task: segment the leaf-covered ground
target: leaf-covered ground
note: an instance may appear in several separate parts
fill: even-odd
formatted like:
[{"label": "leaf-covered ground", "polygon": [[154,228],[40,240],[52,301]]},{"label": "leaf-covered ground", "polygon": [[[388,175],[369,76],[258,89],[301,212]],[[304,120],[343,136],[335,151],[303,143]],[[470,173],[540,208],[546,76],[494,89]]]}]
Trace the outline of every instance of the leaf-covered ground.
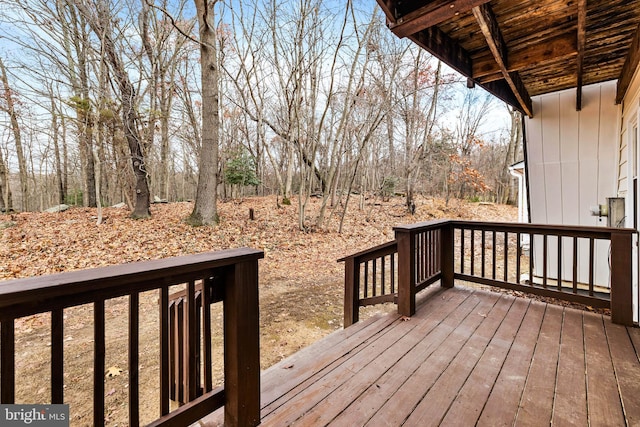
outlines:
[{"label": "leaf-covered ground", "polygon": [[[96,226],[96,209],[74,208],[62,213],[20,213],[0,218],[2,233],[0,249],[0,279],[9,279],[246,246],[265,250],[265,259],[260,261],[261,362],[263,369],[342,326],[343,264],[336,262],[341,257],[393,239],[392,226],[438,218],[460,218],[484,220],[513,221],[518,217],[516,207],[451,200],[448,206],[441,199],[418,199],[415,216],[407,215],[401,197],[383,203],[380,199],[352,200],[341,234],[337,233],[339,218],[337,211],[330,219],[327,230],[304,233],[298,229],[297,200],[290,206],[278,207],[274,196],[219,203],[221,221],[218,226],[193,228],[183,222],[193,208],[189,202],[153,205],[151,220],[131,220],[126,209],[104,208],[105,223]],[[71,404],[72,425],[90,425],[91,421],[92,309],[89,305],[65,311],[65,400]],[[49,317],[41,314],[16,321],[17,400],[27,403],[49,402]],[[111,425],[127,425],[127,394],[126,343],[127,299],[118,299],[107,302],[107,351],[106,392],[107,422]],[[141,297],[141,312],[153,313],[141,318],[141,358],[140,378],[142,401],[148,402],[142,410],[143,421],[150,421],[156,416],[158,405],[153,396],[157,395],[157,296],[153,294]],[[313,198],[307,210],[312,220],[319,206],[319,200]],[[255,211],[255,220],[249,220],[249,208]]]}]

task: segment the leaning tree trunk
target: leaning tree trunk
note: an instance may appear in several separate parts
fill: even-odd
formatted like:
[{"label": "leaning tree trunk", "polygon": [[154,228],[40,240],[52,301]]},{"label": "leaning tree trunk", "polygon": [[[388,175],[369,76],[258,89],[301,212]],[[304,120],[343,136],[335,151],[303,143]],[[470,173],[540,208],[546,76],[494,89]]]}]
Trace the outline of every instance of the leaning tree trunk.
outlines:
[{"label": "leaning tree trunk", "polygon": [[193,225],[213,225],[218,222],[217,205],[218,165],[218,148],[220,124],[219,115],[219,69],[217,61],[216,35],[214,24],[214,12],[215,0],[195,0],[198,17],[200,38],[202,97],[202,141],[199,160],[199,176],[195,204],[188,221]]},{"label": "leaning tree trunk", "polygon": [[26,211],[29,209],[28,202],[28,182],[26,160],[22,145],[21,132],[20,126],[18,120],[18,116],[15,107],[12,90],[9,85],[6,70],[2,61],[0,59],[0,75],[4,88],[3,95],[6,105],[6,111],[10,118],[10,123],[14,138],[18,160],[20,186],[22,201],[22,210]]},{"label": "leaning tree trunk", "polygon": [[83,6],[82,10],[94,32],[100,37],[103,51],[111,66],[114,78],[120,91],[122,106],[122,118],[125,138],[129,147],[135,180],[135,203],[131,217],[137,219],[150,217],[150,194],[145,159],[142,148],[142,143],[138,127],[138,121],[135,109],[135,99],[136,95],[134,87],[130,80],[123,63],[117,52],[114,41],[111,36],[111,18],[106,4],[98,4],[98,17],[91,20],[91,14]]}]

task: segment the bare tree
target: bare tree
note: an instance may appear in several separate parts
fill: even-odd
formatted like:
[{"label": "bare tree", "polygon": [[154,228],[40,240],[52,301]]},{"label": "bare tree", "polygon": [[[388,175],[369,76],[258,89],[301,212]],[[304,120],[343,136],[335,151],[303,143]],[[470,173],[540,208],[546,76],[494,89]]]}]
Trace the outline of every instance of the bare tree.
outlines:
[{"label": "bare tree", "polygon": [[136,103],[136,91],[130,80],[123,62],[115,43],[113,32],[113,16],[109,9],[109,5],[104,2],[96,2],[93,6],[83,3],[77,6],[100,41],[102,51],[108,60],[116,83],[119,90],[122,106],[122,118],[124,129],[124,133],[130,152],[132,165],[135,177],[135,205],[131,216],[135,218],[145,218],[150,216],[150,197],[146,166],[139,129],[139,119],[135,109]]},{"label": "bare tree", "polygon": [[220,127],[219,108],[219,91],[220,71],[218,62],[217,41],[215,26],[215,6],[218,0],[194,0],[198,17],[201,63],[202,105],[202,139],[199,160],[199,174],[196,197],[194,208],[189,218],[189,223],[196,225],[212,225],[217,224],[219,220],[217,210],[218,164],[218,148]]}]

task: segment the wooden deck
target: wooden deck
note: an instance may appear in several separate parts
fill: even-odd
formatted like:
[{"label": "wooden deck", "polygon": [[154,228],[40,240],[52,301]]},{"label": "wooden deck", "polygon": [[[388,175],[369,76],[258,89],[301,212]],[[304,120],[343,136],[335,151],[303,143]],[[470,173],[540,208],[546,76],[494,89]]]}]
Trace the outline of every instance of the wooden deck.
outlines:
[{"label": "wooden deck", "polygon": [[[427,290],[415,316],[409,319],[394,315],[378,316],[335,333],[264,371],[261,378],[262,426],[302,425],[307,426],[413,426],[446,425],[450,426],[547,425],[640,426],[640,330],[612,324],[609,317],[497,293],[457,286],[451,289],[437,288]],[[221,418],[219,411],[200,421],[202,425],[219,425]]]}]

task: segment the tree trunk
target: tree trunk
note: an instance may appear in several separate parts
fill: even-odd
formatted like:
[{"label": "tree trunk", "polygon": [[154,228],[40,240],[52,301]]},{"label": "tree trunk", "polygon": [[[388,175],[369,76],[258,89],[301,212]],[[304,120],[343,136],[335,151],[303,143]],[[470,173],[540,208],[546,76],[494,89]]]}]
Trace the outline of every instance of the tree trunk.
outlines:
[{"label": "tree trunk", "polygon": [[218,148],[220,127],[219,110],[219,73],[214,15],[215,0],[194,0],[198,16],[200,40],[202,95],[202,139],[199,162],[199,177],[194,208],[189,218],[189,222],[193,225],[213,225],[218,223],[217,204],[218,166]]},{"label": "tree trunk", "polygon": [[83,12],[94,32],[101,38],[102,49],[110,64],[113,72],[113,77],[119,89],[122,103],[122,118],[125,138],[129,147],[135,180],[135,204],[131,217],[138,219],[150,217],[150,195],[144,154],[142,148],[142,143],[138,128],[138,122],[135,107],[136,94],[123,63],[118,55],[114,41],[111,36],[111,18],[106,4],[98,4],[98,19],[91,19],[91,14],[83,8]]},{"label": "tree trunk", "polygon": [[10,118],[11,128],[13,133],[15,146],[18,159],[20,186],[22,201],[22,210],[26,212],[29,208],[28,201],[28,175],[26,161],[22,145],[20,126],[18,120],[18,116],[15,107],[12,90],[9,85],[6,70],[2,61],[0,59],[0,75],[3,85],[3,97],[5,98],[6,106],[6,111]]}]

